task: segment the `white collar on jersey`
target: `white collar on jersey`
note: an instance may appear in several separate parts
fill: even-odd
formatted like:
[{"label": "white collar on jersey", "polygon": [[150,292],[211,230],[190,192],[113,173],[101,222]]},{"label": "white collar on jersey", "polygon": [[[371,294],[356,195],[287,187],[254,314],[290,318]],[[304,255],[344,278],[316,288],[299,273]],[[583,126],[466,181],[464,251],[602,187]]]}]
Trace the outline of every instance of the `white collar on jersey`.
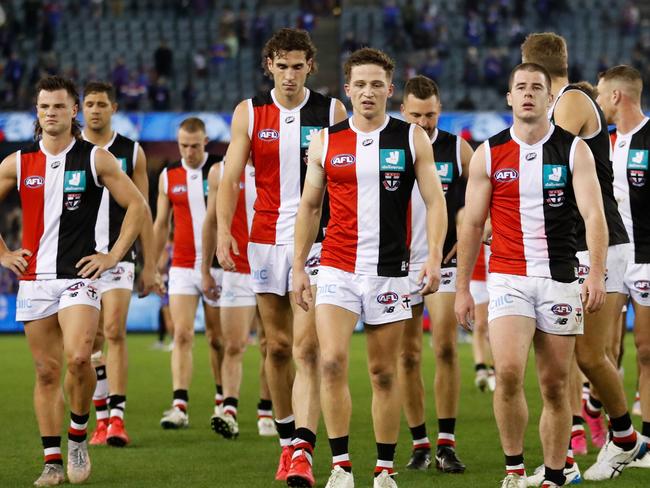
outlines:
[{"label": "white collar on jersey", "polygon": [[39,142],[39,146],[41,151],[48,157],[54,158],[62,156],[66,154],[71,150],[74,145],[77,139],[73,137],[71,143],[63,150],[59,153],[57,154],[52,154],[47,151],[44,146],[42,139]]},{"label": "white collar on jersey", "polygon": [[[117,136],[117,132],[116,131],[112,131],[112,136],[108,143],[106,145],[102,146],[102,148],[107,150],[111,147],[114,142]],[[82,131],[82,137],[85,141],[90,142],[85,133],[85,131]]]},{"label": "white collar on jersey", "polygon": [[437,128],[435,128],[434,134],[433,134],[430,139],[432,145],[433,144],[436,142],[439,132]]},{"label": "white collar on jersey", "polygon": [[554,132],[555,126],[554,124],[550,124],[550,128],[543,138],[533,144],[528,144],[525,142],[520,140],[515,134],[513,125],[510,128],[510,134],[512,139],[520,146],[524,148],[535,148],[542,145],[546,143]]},{"label": "white collar on jersey", "polygon": [[310,94],[310,90],[304,86],[304,98],[300,105],[292,109],[289,109],[280,104],[277,100],[275,96],[275,88],[272,89],[270,93],[272,99],[274,103],[281,112],[297,112],[301,110],[307,102],[309,98]]},{"label": "white collar on jersey", "polygon": [[368,135],[377,133],[382,131],[388,125],[390,118],[390,116],[386,114],[385,117],[383,124],[373,131],[367,132],[362,131],[355,127],[353,121],[353,116],[349,118],[349,123],[350,127],[355,133],[363,135]]},{"label": "white collar on jersey", "polygon": [[617,137],[628,137],[633,135],[639,131],[646,124],[650,118],[646,117],[644,117],[638,125],[627,133],[621,133],[617,128]]},{"label": "white collar on jersey", "polygon": [[548,119],[551,120],[553,116],[554,110],[559,99],[569,85],[568,84],[564,86],[558,91],[558,94],[554,97],[553,102],[547,113]]},{"label": "white collar on jersey", "polygon": [[208,157],[208,153],[204,151],[204,156],[203,160],[200,165],[196,168],[193,168],[188,165],[187,164],[183,158],[181,159],[181,163],[183,167],[186,171],[197,171],[201,170],[207,161]]}]

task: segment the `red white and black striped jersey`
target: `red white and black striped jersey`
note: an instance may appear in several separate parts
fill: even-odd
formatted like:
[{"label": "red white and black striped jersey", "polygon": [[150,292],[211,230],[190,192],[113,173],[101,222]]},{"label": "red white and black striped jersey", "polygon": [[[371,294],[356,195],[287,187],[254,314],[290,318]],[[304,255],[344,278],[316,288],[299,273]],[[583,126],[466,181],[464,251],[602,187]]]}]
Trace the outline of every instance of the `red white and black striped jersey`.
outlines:
[{"label": "red white and black striped jersey", "polygon": [[[96,252],[108,253],[118,239],[126,212],[114,199],[110,194],[107,189],[104,189],[95,229],[96,239]],[[114,155],[123,171],[131,178],[136,164],[138,149],[138,143],[115,132],[114,131],[111,141],[103,147]],[[133,262],[135,259],[135,252],[133,246],[124,256],[123,260]]]},{"label": "red white and black striped jersey", "polygon": [[[447,232],[442,251],[443,258],[450,252],[457,240],[456,225],[456,214],[464,204],[464,194],[465,186],[461,180],[462,168],[460,153],[461,138],[448,132],[437,129],[432,138],[434,157],[438,175],[441,182],[446,201],[448,222]],[[426,230],[426,209],[416,181],[413,188],[412,199],[411,222],[412,230],[410,260],[411,265],[421,264],[426,261],[428,253]],[[446,263],[442,267],[456,267],[456,256]]]},{"label": "red white and black striped jersey", "polygon": [[[574,85],[566,85],[558,94],[550,111],[550,120],[554,122],[553,114],[555,107],[562,95],[570,91],[577,91],[584,94],[590,102],[599,120],[599,127],[597,131],[587,137],[581,137],[590,149],[594,157],[597,175],[601,189],[604,210],[609,232],[609,246],[616,245],[629,242],[625,227],[619,212],[613,189],[613,172],[611,158],[611,144],[607,124],[603,112],[586,90],[580,86]],[[579,252],[587,249],[584,221],[579,217],[577,225],[577,243]]]},{"label": "red white and black striped jersey", "polygon": [[487,266],[489,251],[490,249],[488,245],[482,243],[480,246],[479,251],[478,257],[472,272],[471,279],[473,281],[487,281]]},{"label": "red white and black striped jersey", "polygon": [[[333,125],[336,100],[305,88],[305,100],[293,110],[282,107],[275,98],[273,90],[248,100],[249,125],[248,132],[251,143],[251,156],[256,172],[257,199],[255,203],[255,213],[250,238],[252,242],[267,244],[293,244],[295,220],[306,173],[307,161],[306,153],[311,139],[321,128]],[[326,195],[324,202],[320,228],[317,242],[321,242],[329,215]]]},{"label": "red white and black striped jersey", "polygon": [[81,258],[95,253],[95,236],[94,231],[103,188],[98,179],[95,164],[96,146],[82,140],[73,140],[65,150],[55,155],[49,154],[39,141],[28,148],[17,152],[17,184],[20,195],[23,218],[22,248],[31,251],[32,255],[25,258],[29,264],[20,279],[25,280],[72,279],[79,278],[75,265]]},{"label": "red white and black striped jersey", "polygon": [[[200,269],[202,258],[202,228],[205,217],[208,191],[208,173],[211,166],[220,161],[220,157],[205,153],[203,163],[197,168],[191,168],[183,160],[169,164],[160,175],[163,180],[163,190],[172,205],[174,225],[174,243],[172,261],[172,266],[177,267]],[[213,267],[216,267],[216,258],[213,258]]]},{"label": "red white and black striped jersey", "polygon": [[322,162],[325,170],[330,200],[330,218],[321,253],[321,265],[363,275],[384,276],[406,276],[409,270],[410,210],[411,193],[415,179],[414,161],[415,153],[413,138],[414,125],[387,116],[384,124],[375,131],[364,133],[355,128],[350,118],[325,130]]},{"label": "red white and black striped jersey", "polygon": [[[247,164],[243,169],[240,181],[240,190],[237,204],[231,226],[231,234],[237,243],[239,251],[239,255],[232,254],[232,258],[236,268],[236,272],[246,274],[250,274],[250,268],[247,256],[247,246],[254,213],[253,206],[256,198],[255,175],[255,168]],[[225,162],[221,166],[222,175]]]},{"label": "red white and black striped jersey", "polygon": [[491,180],[492,190],[490,209],[492,228],[491,256],[489,262],[489,272],[538,277],[546,277],[562,282],[572,282],[577,279],[576,238],[576,223],[579,218],[572,182],[572,175],[575,149],[578,139],[561,128],[551,125],[548,133],[537,144],[529,145],[517,139],[512,128],[503,131],[484,142],[487,174]]},{"label": "red white and black striped jersey", "polygon": [[633,246],[635,263],[650,263],[650,185],[648,181],[650,142],[650,120],[646,116],[638,126],[626,134],[617,132],[613,141],[614,189],[620,212],[624,222],[628,235]]}]

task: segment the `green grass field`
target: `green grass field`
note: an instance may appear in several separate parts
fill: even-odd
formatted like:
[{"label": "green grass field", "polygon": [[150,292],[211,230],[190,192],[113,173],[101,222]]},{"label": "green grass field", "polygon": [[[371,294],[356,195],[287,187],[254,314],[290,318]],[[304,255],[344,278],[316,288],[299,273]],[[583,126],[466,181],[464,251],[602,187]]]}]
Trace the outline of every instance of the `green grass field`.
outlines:
[{"label": "green grass field", "polygon": [[[130,370],[126,423],[133,443],[126,449],[104,447],[91,448],[93,473],[87,485],[99,487],[279,487],[284,485],[273,480],[279,452],[277,439],[258,437],[256,426],[258,348],[250,347],[246,355],[244,377],[239,414],[241,435],[236,441],[227,441],[213,433],[209,426],[214,390],[208,368],[207,344],[202,336],[197,337],[195,348],[195,374],[190,393],[190,428],[183,431],[163,431],[159,425],[160,413],[169,406],[171,399],[171,384],[168,353],[149,349],[155,338],[147,335],[129,336]],[[409,472],[404,467],[410,452],[410,436],[404,420],[396,457],[399,487],[496,487],[503,476],[503,457],[492,412],[491,394],[479,392],[473,385],[474,374],[469,344],[461,344],[460,351],[463,374],[460,410],[456,433],[459,455],[468,467],[465,475],[443,475],[432,469],[428,472]],[[0,409],[0,487],[29,487],[40,472],[42,452],[32,404],[33,369],[27,345],[22,336],[0,337],[0,389],[3,399]],[[357,487],[372,486],[371,475],[376,456],[370,413],[370,387],[365,364],[365,343],[363,335],[355,335],[352,345],[350,376],[353,399],[353,414],[350,450]],[[526,464],[529,472],[543,460],[537,430],[540,406],[534,374],[529,374],[526,384],[530,410],[530,422],[526,440]],[[317,486],[324,486],[330,471],[330,452],[322,422],[314,461]],[[427,387],[427,414],[429,437],[435,439],[437,426],[433,409],[432,381],[434,368],[431,349],[426,348],[424,368]],[[599,482],[599,486],[650,487],[650,470],[626,470],[617,481]],[[625,363],[627,391],[631,400],[636,382],[632,338],[628,336]],[[594,461],[596,453],[593,449],[587,457],[577,459],[583,470]],[[640,419],[635,417],[635,424],[640,430]]]}]

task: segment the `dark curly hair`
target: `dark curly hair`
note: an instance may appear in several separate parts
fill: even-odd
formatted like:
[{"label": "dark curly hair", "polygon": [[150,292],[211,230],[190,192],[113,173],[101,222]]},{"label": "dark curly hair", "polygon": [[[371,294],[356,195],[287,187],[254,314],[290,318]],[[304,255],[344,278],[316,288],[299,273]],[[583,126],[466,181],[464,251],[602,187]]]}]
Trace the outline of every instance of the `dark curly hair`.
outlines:
[{"label": "dark curly hair", "polygon": [[307,61],[312,61],[311,69],[308,76],[316,73],[318,67],[315,58],[317,50],[310,37],[307,31],[302,29],[286,28],[282,28],[275,33],[266,43],[262,51],[262,59],[261,63],[266,75],[272,77],[267,66],[267,59],[274,60],[277,56],[290,51],[304,51]]}]

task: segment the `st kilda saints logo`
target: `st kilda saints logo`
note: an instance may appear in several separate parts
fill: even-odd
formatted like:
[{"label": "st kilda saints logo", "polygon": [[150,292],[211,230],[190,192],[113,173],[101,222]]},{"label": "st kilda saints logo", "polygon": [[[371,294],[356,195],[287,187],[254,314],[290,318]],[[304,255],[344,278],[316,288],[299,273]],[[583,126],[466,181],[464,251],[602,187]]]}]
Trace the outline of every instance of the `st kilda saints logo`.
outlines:
[{"label": "st kilda saints logo", "polygon": [[384,172],[383,187],[388,191],[395,191],[399,188],[400,184],[400,173],[386,172],[385,174]]}]

